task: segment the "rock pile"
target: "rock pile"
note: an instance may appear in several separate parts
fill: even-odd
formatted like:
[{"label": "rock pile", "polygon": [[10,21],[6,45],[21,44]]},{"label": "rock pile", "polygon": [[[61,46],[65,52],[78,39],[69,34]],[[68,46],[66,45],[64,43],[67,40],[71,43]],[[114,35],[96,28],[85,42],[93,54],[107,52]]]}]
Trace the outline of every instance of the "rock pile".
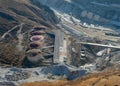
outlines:
[{"label": "rock pile", "polygon": [[30,75],[28,72],[20,70],[17,70],[13,71],[9,71],[5,76],[5,77],[7,80],[8,81],[15,81],[27,79],[31,76]]},{"label": "rock pile", "polygon": [[0,86],[16,86],[14,83],[10,82],[0,82]]},{"label": "rock pile", "polygon": [[58,79],[62,78],[65,79],[65,78],[69,80],[73,80],[86,74],[87,72],[87,70],[80,69],[78,70],[74,68],[71,68],[70,70],[69,66],[68,66],[64,64],[59,64],[61,65],[57,65],[41,68],[43,69],[39,72],[45,75],[47,75],[47,78],[50,79],[56,79],[60,78]]}]

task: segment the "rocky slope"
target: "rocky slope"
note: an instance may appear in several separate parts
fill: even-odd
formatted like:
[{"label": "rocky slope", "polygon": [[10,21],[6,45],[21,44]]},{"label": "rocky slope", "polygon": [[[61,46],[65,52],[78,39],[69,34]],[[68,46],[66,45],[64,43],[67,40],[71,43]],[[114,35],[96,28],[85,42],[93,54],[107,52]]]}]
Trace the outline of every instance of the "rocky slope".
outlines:
[{"label": "rocky slope", "polygon": [[46,5],[58,11],[59,12],[67,14],[73,16],[78,19],[79,19],[83,22],[87,22],[89,24],[93,24],[97,25],[96,24],[108,26],[108,25],[115,26],[119,26],[120,22],[120,18],[119,13],[120,15],[119,6],[120,1],[116,0],[112,1],[113,0],[105,0],[107,1],[99,0],[86,0],[88,1],[80,0],[59,0],[61,1],[57,0],[38,0],[40,1]]},{"label": "rocky slope", "polygon": [[[33,27],[42,26],[46,27],[48,29],[45,31],[50,32],[51,32],[51,30],[58,28],[54,25],[58,23],[58,19],[52,10],[46,6],[42,5],[41,3],[36,0],[0,0],[0,53],[0,65],[3,65],[3,63],[8,65],[12,65],[16,66],[20,64],[18,63],[22,64],[21,62],[25,56],[25,52],[28,46],[28,43],[27,43],[29,40],[28,35],[29,31],[33,29]],[[17,46],[20,50],[20,47],[22,51],[19,52],[17,48]],[[17,61],[17,59],[21,59],[21,61]]]},{"label": "rocky slope", "polygon": [[[1,19],[0,26],[0,34],[2,34],[6,31],[10,29],[14,26],[17,25],[22,22],[29,26],[30,25],[42,25],[50,27],[53,24],[57,23],[57,18],[52,10],[51,10],[47,7],[43,5],[39,2],[36,1],[38,0],[10,0],[12,1],[8,0],[0,0],[0,21]],[[51,25],[49,24],[52,23]]]}]

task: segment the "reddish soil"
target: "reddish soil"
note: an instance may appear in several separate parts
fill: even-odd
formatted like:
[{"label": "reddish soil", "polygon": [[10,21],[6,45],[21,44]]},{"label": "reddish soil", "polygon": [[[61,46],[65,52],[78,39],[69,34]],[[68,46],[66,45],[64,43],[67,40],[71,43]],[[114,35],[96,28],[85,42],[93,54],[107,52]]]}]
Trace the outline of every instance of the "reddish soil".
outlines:
[{"label": "reddish soil", "polygon": [[89,74],[81,78],[71,81],[62,81],[48,82],[35,82],[25,83],[20,86],[120,86],[120,71],[118,70],[114,71],[108,70],[110,71],[106,71],[99,73],[93,74]]}]

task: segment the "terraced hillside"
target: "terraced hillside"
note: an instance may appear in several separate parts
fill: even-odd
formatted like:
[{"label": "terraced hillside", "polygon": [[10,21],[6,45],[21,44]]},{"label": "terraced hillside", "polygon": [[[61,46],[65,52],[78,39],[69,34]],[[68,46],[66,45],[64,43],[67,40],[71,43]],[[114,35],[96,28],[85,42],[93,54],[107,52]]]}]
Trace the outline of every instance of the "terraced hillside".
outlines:
[{"label": "terraced hillside", "polygon": [[26,23],[28,26],[31,25],[41,25],[39,24],[43,25],[48,26],[50,27],[50,23],[52,23],[51,25],[52,27],[52,24],[57,23],[57,18],[53,12],[52,10],[51,10],[47,7],[43,5],[39,2],[36,1],[38,0],[0,0],[0,22],[1,20],[0,25],[0,35],[6,31],[10,29],[14,26],[22,22]]},{"label": "terraced hillside", "polygon": [[83,22],[87,22],[89,24],[101,25],[106,26],[112,26],[117,27],[115,26],[120,26],[120,18],[119,13],[120,15],[120,9],[119,11],[120,5],[119,7],[120,1],[118,0],[85,0],[87,1],[83,0],[59,0],[61,1],[57,0],[43,0],[45,1],[39,0],[40,1],[46,5],[58,11],[59,12],[70,15],[76,18],[81,20]]}]

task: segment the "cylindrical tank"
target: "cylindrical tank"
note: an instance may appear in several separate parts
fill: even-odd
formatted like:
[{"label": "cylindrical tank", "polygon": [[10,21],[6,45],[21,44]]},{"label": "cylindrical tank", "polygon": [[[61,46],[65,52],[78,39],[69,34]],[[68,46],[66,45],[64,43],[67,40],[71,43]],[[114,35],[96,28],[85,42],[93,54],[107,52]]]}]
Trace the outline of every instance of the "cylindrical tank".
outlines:
[{"label": "cylindrical tank", "polygon": [[40,50],[38,49],[33,49],[31,50],[30,50],[26,52],[27,58],[29,61],[34,63],[44,60],[44,57],[42,55]]},{"label": "cylindrical tank", "polygon": [[90,19],[94,18],[93,17],[93,13],[89,12],[87,14],[87,18]]},{"label": "cylindrical tank", "polygon": [[34,27],[35,32],[36,31],[41,30],[45,30],[47,28],[44,26],[40,26],[38,27]]},{"label": "cylindrical tank", "polygon": [[86,17],[87,15],[87,11],[85,10],[81,12],[81,17]]},{"label": "cylindrical tank", "polygon": [[37,41],[43,41],[44,40],[44,36],[40,35],[34,35],[36,36],[32,36],[30,39],[32,42]]},{"label": "cylindrical tank", "polygon": [[41,48],[43,46],[43,42],[35,41],[37,42],[32,42],[28,45],[32,48]]},{"label": "cylindrical tank", "polygon": [[94,15],[93,19],[96,21],[99,21],[100,17],[99,15]]},{"label": "cylindrical tank", "polygon": [[45,35],[45,32],[40,30],[39,31],[35,31],[31,33],[32,36],[37,35]]}]

